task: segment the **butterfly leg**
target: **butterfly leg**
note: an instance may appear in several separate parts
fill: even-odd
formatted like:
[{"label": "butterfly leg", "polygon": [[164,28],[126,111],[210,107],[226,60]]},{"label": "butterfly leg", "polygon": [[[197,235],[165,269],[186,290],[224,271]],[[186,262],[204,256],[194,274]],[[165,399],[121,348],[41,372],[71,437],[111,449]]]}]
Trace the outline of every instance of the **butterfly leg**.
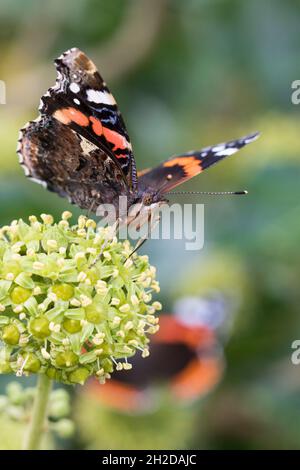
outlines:
[{"label": "butterfly leg", "polygon": [[89,208],[86,213],[86,216],[89,217],[90,217],[91,212],[92,213],[95,206],[96,201],[94,200],[93,200]]},{"label": "butterfly leg", "polygon": [[146,241],[150,238],[152,231],[154,231],[154,230],[158,224],[161,218],[160,215],[157,215],[151,223],[150,222],[152,218],[152,214],[150,213],[149,212],[148,221],[148,230],[147,235],[139,239],[135,246],[133,250],[128,257],[129,258],[139,249],[143,246]]},{"label": "butterfly leg", "polygon": [[[102,245],[101,250],[100,252],[92,263],[91,262],[90,268],[94,266],[101,258],[105,249],[112,237],[106,237],[103,244]],[[120,225],[120,219],[116,219],[118,220],[113,224],[112,229],[112,233],[114,237],[117,233]]]},{"label": "butterfly leg", "polygon": [[148,239],[148,237],[146,236],[144,237],[140,239],[139,239],[134,248],[130,254],[127,259],[128,259],[140,248],[141,248]]}]

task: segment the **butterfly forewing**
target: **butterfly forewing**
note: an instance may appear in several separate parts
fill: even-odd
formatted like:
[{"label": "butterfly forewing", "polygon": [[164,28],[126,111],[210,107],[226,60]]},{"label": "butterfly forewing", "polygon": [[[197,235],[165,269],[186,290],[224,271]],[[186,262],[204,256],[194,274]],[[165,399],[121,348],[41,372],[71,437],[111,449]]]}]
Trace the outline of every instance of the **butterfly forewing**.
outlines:
[{"label": "butterfly forewing", "polygon": [[99,73],[94,63],[79,49],[74,48],[66,52],[55,61],[58,77],[55,85],[42,98],[42,103],[40,109],[41,114],[46,114],[52,116],[60,122],[66,125],[103,150],[122,170],[129,187],[133,189],[136,185],[136,178],[135,163],[129,138],[123,119],[120,113],[116,102]]},{"label": "butterfly forewing", "polygon": [[165,193],[177,186],[190,179],[203,171],[207,168],[220,161],[226,157],[235,153],[249,143],[253,142],[258,136],[258,132],[244,137],[224,143],[218,144],[214,146],[207,147],[199,151],[193,151],[185,154],[172,157],[164,162],[156,168],[145,170],[139,173],[139,186],[141,190],[146,190],[146,188],[152,188]]}]

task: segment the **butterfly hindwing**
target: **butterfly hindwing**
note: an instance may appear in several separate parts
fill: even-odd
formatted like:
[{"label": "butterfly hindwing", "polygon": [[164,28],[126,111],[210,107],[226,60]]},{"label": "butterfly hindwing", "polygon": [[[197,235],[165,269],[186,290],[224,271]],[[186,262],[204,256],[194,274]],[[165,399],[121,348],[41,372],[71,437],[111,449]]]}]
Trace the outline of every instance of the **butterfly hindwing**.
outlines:
[{"label": "butterfly hindwing", "polygon": [[233,154],[246,145],[254,141],[258,137],[258,133],[254,133],[236,140],[231,141],[202,149],[203,150],[189,152],[185,154],[172,157],[157,167],[152,169],[141,171],[139,174],[139,187],[142,189],[150,188],[161,191],[165,193],[200,173],[212,165],[220,161],[226,157]]},{"label": "butterfly hindwing", "polygon": [[107,154],[78,134],[52,117],[45,115],[31,122],[21,130],[18,149],[19,158],[26,175],[35,181],[40,183],[50,190],[55,192],[61,196],[68,198],[70,202],[84,209],[95,211],[100,204],[105,203],[117,204],[119,195],[126,195],[128,190],[122,176],[122,172],[107,155]]}]

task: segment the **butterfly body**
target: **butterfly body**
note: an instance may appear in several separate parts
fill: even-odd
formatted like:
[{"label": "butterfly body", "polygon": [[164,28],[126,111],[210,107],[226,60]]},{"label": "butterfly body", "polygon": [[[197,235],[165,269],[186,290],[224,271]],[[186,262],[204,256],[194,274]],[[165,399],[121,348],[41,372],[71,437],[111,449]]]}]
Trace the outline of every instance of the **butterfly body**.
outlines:
[{"label": "butterfly body", "polygon": [[130,220],[130,208],[139,206],[138,216],[158,208],[167,201],[166,194],[173,188],[201,172],[206,168],[232,154],[256,138],[256,133],[243,138],[170,158],[154,169],[144,170],[138,175],[130,141],[125,125],[114,98],[99,73],[94,63],[79,49],[73,48],[61,55],[55,62],[57,73],[56,84],[41,98],[40,115],[35,121],[31,121],[21,130],[18,148],[19,159],[28,177],[42,184],[48,189],[64,197],[81,208],[96,212],[102,204],[110,204],[115,207],[117,215],[120,215],[120,197],[124,196],[127,200],[126,213],[121,214],[122,218]]}]

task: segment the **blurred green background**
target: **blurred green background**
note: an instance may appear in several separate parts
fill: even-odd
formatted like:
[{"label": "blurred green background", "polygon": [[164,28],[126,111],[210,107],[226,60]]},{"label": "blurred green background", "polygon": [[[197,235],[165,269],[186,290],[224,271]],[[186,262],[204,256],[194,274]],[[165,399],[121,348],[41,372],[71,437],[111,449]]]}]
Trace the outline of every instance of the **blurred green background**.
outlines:
[{"label": "blurred green background", "polygon": [[[156,448],[193,447],[204,449],[300,448],[300,368],[291,363],[291,342],[300,338],[299,289],[300,267],[299,241],[300,235],[299,203],[300,153],[300,108],[291,103],[291,82],[300,78],[299,60],[300,40],[299,30],[300,4],[298,0],[140,0],[79,0],[75,1],[0,0],[0,79],[6,82],[7,104],[0,106],[0,224],[5,224],[13,219],[43,212],[57,215],[70,207],[68,203],[26,179],[15,154],[18,131],[28,120],[36,117],[40,97],[55,80],[54,58],[70,47],[78,46],[92,57],[117,99],[128,127],[139,169],[154,165],[173,154],[236,138],[246,133],[259,130],[262,134],[259,140],[240,153],[206,172],[185,185],[184,190],[249,190],[249,196],[240,198],[179,197],[178,202],[203,202],[205,206],[205,246],[201,252],[184,251],[184,241],[148,241],[143,249],[157,269],[161,288],[160,298],[166,311],[171,311],[174,301],[185,295],[205,295],[215,288],[232,297],[236,306],[234,326],[226,346],[227,369],[222,384],[201,402],[179,410],[168,402],[156,416],[122,417],[103,409],[90,413],[96,432],[106,434],[97,446],[105,448],[135,447],[139,438],[139,447]],[[77,434],[75,439],[59,444],[65,448],[89,446],[82,438],[82,415],[86,416],[92,404],[87,402],[84,407],[76,406]],[[1,389],[9,379],[1,377]],[[140,435],[130,434],[136,425]]]}]

